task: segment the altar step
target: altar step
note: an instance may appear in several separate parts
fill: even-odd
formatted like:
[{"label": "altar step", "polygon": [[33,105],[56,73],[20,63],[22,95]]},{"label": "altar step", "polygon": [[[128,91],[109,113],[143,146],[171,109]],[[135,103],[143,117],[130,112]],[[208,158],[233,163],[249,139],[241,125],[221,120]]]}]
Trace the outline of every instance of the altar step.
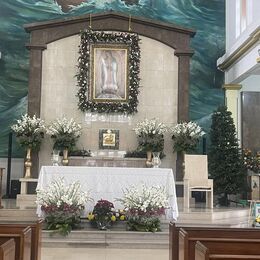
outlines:
[{"label": "altar step", "polygon": [[0,222],[23,222],[36,221],[38,218],[36,214],[36,208],[32,208],[22,209],[16,208],[18,209],[1,209],[0,212]]},{"label": "altar step", "polygon": [[248,226],[249,208],[216,208],[212,209],[202,208],[190,208],[180,212],[179,217],[177,222],[178,224],[194,226],[217,226],[238,227],[244,227]]},{"label": "altar step", "polygon": [[85,247],[92,248],[108,248],[149,249],[169,249],[169,232],[158,232],[154,233],[150,232],[142,232],[120,231],[109,230],[105,231],[95,230],[80,230],[78,231],[72,231],[67,237],[63,237],[59,235],[49,235],[52,233],[49,231],[43,231],[42,238],[42,246],[50,248],[76,248]]}]

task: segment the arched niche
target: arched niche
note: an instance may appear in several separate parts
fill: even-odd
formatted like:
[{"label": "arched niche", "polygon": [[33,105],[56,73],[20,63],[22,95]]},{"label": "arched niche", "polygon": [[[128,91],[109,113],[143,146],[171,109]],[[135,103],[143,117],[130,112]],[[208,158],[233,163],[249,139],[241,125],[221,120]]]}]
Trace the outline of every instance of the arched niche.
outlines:
[{"label": "arched niche", "polygon": [[[51,48],[55,42],[59,43],[63,39],[72,39],[71,37],[78,35],[80,31],[88,28],[91,18],[92,30],[115,31],[129,31],[129,16],[124,15],[112,12],[107,13],[95,14],[91,16],[87,15],[71,18],[29,24],[25,25],[25,29],[30,35],[30,42],[27,46],[30,51],[30,67],[29,82],[28,105],[28,113],[40,116],[43,103],[44,90],[42,90],[42,85],[46,79],[43,72],[43,61],[45,50],[48,51],[48,47]],[[169,51],[173,53],[172,59],[174,60],[173,63],[177,63],[177,74],[176,81],[169,81],[168,83],[173,89],[177,89],[176,94],[176,122],[188,120],[189,106],[189,87],[190,61],[193,51],[190,47],[190,40],[195,34],[194,30],[184,28],[171,24],[154,21],[135,17],[131,17],[131,26],[132,32],[138,33],[142,38],[166,45]],[[34,165],[38,168],[38,159],[35,159]]]}]

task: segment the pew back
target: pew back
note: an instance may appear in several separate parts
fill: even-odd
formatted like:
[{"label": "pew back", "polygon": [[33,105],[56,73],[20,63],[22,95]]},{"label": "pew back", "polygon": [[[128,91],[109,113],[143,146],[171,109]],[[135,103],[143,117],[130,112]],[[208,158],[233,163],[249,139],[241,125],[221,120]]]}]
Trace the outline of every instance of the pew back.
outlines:
[{"label": "pew back", "polygon": [[[180,259],[191,260],[195,258],[195,244],[194,242],[192,250],[186,250],[188,241],[193,238],[196,242],[197,240],[201,241],[201,238],[223,238],[256,239],[260,239],[260,234],[259,230],[251,228],[217,228],[195,227],[183,227],[185,228],[176,227],[175,223],[170,223],[170,238],[169,236],[170,242],[170,260],[176,260]],[[180,253],[179,250],[179,244],[180,246]],[[180,232],[181,229],[181,234]]]},{"label": "pew back", "polygon": [[22,228],[14,227],[11,225],[7,226],[1,226],[0,229],[0,237],[3,239],[10,238],[14,238],[15,242],[15,259],[18,260],[30,260],[31,258],[31,229],[30,227]]},{"label": "pew back", "polygon": [[2,243],[0,241],[0,260],[15,260],[15,243],[14,239],[6,239],[6,241]]},{"label": "pew back", "polygon": [[[255,254],[254,250],[255,252],[256,249],[252,243],[248,244],[245,244],[245,245],[247,249],[246,255],[244,250],[242,245],[242,248],[240,243],[234,252],[236,253],[230,254],[228,249],[224,253],[224,248],[220,248],[222,249],[218,252],[216,251],[219,251],[215,249],[211,250],[200,241],[197,241],[195,247],[195,260],[205,260],[230,259],[235,259],[239,260],[246,259],[260,259],[260,257],[259,253]],[[230,246],[228,242],[227,247]],[[253,251],[250,251],[252,247]],[[259,244],[257,246],[259,249]],[[213,252],[215,250],[214,254]]]},{"label": "pew back", "polygon": [[7,227],[11,225],[12,227],[17,228],[27,228],[29,225],[32,231],[31,244],[31,260],[41,260],[41,244],[42,230],[43,220],[38,220],[37,222],[33,222],[19,223],[20,224],[15,223],[9,224],[11,223],[5,224],[0,224],[0,229],[1,231],[1,227]]}]

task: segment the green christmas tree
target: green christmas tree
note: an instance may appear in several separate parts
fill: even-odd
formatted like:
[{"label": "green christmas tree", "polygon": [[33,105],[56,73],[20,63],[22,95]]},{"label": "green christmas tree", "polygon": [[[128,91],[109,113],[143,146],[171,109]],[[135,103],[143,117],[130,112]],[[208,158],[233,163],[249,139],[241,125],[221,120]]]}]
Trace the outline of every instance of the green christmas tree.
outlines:
[{"label": "green christmas tree", "polygon": [[236,135],[236,131],[234,123],[230,113],[225,106],[221,106],[213,113],[212,118],[212,123],[210,131],[210,136],[211,142],[209,154],[209,172],[211,176],[214,180],[214,190],[215,194],[219,195],[219,203],[222,205],[229,205],[228,196],[230,194],[238,194],[242,192],[247,190],[247,186],[246,169],[245,169],[241,153]]}]

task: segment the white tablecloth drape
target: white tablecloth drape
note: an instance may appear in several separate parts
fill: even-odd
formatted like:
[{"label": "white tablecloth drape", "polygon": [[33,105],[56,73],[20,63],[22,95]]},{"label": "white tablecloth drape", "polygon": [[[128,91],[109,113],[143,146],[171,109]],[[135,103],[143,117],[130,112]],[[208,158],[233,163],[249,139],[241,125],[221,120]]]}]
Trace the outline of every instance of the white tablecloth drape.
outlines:
[{"label": "white tablecloth drape", "polygon": [[[93,208],[96,202],[100,199],[105,199],[114,203],[115,208],[119,209],[123,209],[122,205],[114,199],[122,198],[124,189],[129,188],[133,185],[146,184],[147,186],[158,185],[166,187],[170,207],[166,213],[166,217],[169,219],[177,220],[178,214],[178,210],[176,197],[175,184],[172,169],[158,168],[141,168],[97,167],[53,166],[43,166],[40,171],[37,188],[43,189],[49,185],[54,178],[64,177],[65,182],[68,184],[74,181],[80,181],[83,190],[87,190],[90,191],[90,195],[95,201],[87,203],[85,213],[90,212]],[[38,216],[42,215],[41,209],[38,206],[37,211]]]}]

